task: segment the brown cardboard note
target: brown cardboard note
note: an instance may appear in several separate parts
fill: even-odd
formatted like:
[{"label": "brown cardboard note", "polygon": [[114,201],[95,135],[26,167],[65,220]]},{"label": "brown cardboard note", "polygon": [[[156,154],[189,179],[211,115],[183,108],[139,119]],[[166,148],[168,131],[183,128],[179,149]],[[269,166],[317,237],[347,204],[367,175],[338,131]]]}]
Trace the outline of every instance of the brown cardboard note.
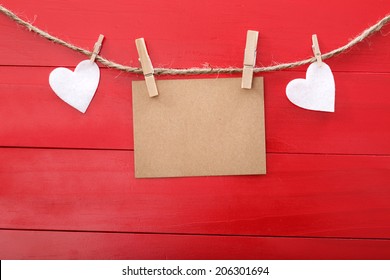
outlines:
[{"label": "brown cardboard note", "polygon": [[264,112],[263,77],[258,77],[253,80],[253,86],[251,90],[241,88],[241,78],[170,80],[158,80],[157,85],[160,95],[151,99],[147,92],[145,81],[133,81],[134,146],[135,154],[135,174],[137,178],[224,175],[266,174],[265,145]]}]

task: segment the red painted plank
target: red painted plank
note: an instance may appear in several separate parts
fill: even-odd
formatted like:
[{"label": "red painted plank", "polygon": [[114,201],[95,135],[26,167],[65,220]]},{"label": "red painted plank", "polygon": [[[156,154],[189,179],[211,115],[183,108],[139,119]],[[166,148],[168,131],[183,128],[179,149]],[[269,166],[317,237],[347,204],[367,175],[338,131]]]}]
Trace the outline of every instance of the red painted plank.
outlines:
[{"label": "red painted plank", "polygon": [[[139,65],[133,39],[145,36],[155,66],[176,67],[202,66],[205,62],[215,66],[242,66],[246,29],[260,30],[258,65],[269,65],[276,62],[294,61],[312,56],[311,45],[311,34],[318,33],[322,53],[339,47],[384,16],[390,11],[390,1],[363,1],[357,5],[352,1],[329,0],[321,4],[321,13],[314,12],[313,2],[309,0],[292,1],[278,0],[259,3],[255,0],[211,1],[206,0],[194,1],[171,1],[167,2],[156,0],[133,2],[122,0],[113,2],[101,1],[62,1],[42,0],[38,4],[33,1],[25,1],[3,0],[2,4],[42,29],[80,46],[91,50],[100,32],[107,36],[102,51],[102,55],[115,61],[135,66]],[[42,65],[46,66],[75,65],[81,60],[82,56],[60,46],[56,46],[25,30],[1,14],[0,19],[0,32],[5,39],[0,46],[0,64],[5,65]],[[389,33],[390,27],[386,26],[381,34],[375,35],[349,52],[330,61],[334,70],[343,71],[359,71],[390,72],[389,52],[390,42],[385,35]],[[91,21],[95,24],[85,24]]]},{"label": "red painted plank", "polygon": [[[0,146],[56,147],[133,149],[132,109],[131,100],[131,77],[127,73],[117,76],[117,72],[110,70],[103,70],[99,88],[86,114],[80,113],[63,102],[53,93],[48,84],[48,77],[52,68],[8,67],[0,67],[0,99],[0,119],[5,121],[0,124]],[[303,110],[290,103],[285,96],[285,87],[291,79],[305,76],[303,72],[279,72],[265,75],[266,148],[268,152],[309,153],[366,154],[390,154],[390,131],[387,126],[390,121],[390,101],[387,90],[390,86],[390,74],[342,73],[335,73],[336,85],[336,113],[332,114]]]},{"label": "red painted plank", "polygon": [[268,174],[264,176],[240,176],[163,179],[134,179],[133,164],[133,152],[126,151],[27,149],[4,149],[0,149],[0,213],[0,228],[71,230],[174,233],[259,235],[280,236],[310,236],[331,237],[390,238],[390,156],[299,155],[267,154]]},{"label": "red painted plank", "polygon": [[265,76],[265,104],[267,152],[317,153],[356,154],[390,154],[390,131],[387,126],[390,121],[388,90],[390,86],[390,74],[375,74],[361,73],[357,74],[335,73],[336,89],[336,113],[313,112],[296,107],[285,97],[285,87],[290,80],[305,77],[305,73],[287,73],[279,75],[271,74]]},{"label": "red painted plank", "polygon": [[66,232],[0,230],[0,259],[146,259],[276,259],[368,259],[377,260],[390,258],[390,240],[366,240],[313,238],[286,238],[264,237],[220,236],[145,234]]},{"label": "red painted plank", "polygon": [[100,148],[133,148],[133,140],[131,93],[131,82],[127,75],[110,70],[103,71],[98,89],[87,112],[83,114],[68,105],[58,98],[51,89],[48,82],[49,73],[54,68],[36,68],[0,67],[0,97],[2,101],[0,105],[0,117],[3,121],[0,125],[0,146],[30,146],[53,147]]}]

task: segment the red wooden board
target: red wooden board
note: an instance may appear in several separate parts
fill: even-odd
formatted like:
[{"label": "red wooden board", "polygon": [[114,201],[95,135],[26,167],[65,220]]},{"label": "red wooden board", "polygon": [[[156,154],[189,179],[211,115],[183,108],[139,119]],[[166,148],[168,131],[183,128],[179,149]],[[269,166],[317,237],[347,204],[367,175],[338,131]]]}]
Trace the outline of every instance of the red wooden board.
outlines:
[{"label": "red wooden board", "polygon": [[283,259],[372,259],[377,260],[390,258],[390,240],[384,240],[307,238],[279,238],[257,237],[193,235],[146,234],[71,232],[0,230],[0,259],[8,258],[15,259],[118,259],[227,259],[270,259],[274,260]]},{"label": "red wooden board", "polygon": [[370,156],[267,154],[268,172],[266,176],[228,176],[166,179],[134,179],[133,153],[128,151],[31,149],[2,149],[0,161],[8,163],[0,168],[0,181],[4,184],[0,193],[1,228],[64,230],[176,233],[290,236],[376,238],[387,238],[390,234],[390,203],[390,156]]},{"label": "red wooden board", "polygon": [[[242,66],[245,43],[246,30],[251,29],[260,31],[257,59],[258,65],[267,65],[277,62],[295,61],[312,56],[311,45],[311,35],[317,33],[323,54],[342,45],[390,12],[390,2],[380,0],[360,1],[358,6],[354,1],[325,0],[314,3],[309,0],[290,1],[286,0],[262,1],[249,0],[215,1],[202,0],[196,1],[184,0],[174,0],[167,3],[159,0],[149,0],[142,3],[124,0],[117,0],[113,2],[98,0],[77,1],[41,0],[37,3],[25,0],[5,0],[1,3],[40,28],[82,47],[92,50],[94,43],[100,33],[106,36],[101,55],[120,63],[138,66],[138,58],[134,41],[137,37],[145,37],[154,66],[177,67],[201,67],[205,62],[215,66]],[[0,64],[5,65],[25,65],[42,66],[75,65],[84,57],[60,46],[56,46],[26,31],[1,15],[0,21],[5,38],[0,47]],[[390,63],[388,59],[390,42],[385,36],[390,30],[388,25],[382,32],[373,36],[346,54],[332,60],[331,66],[334,71],[389,72]]]},{"label": "red wooden board", "polygon": [[[327,61],[334,72],[336,83],[336,114],[306,111],[295,107],[285,98],[285,87],[290,80],[304,77],[306,67],[264,74],[267,154],[268,175],[161,179],[134,179],[131,81],[142,77],[101,67],[101,81],[93,102],[84,116],[58,99],[48,85],[49,72],[59,66],[73,67],[85,57],[61,46],[55,45],[24,29],[0,14],[0,33],[3,39],[0,45],[0,214],[0,258],[49,259],[68,259],[206,258],[339,259],[389,259],[390,223],[390,100],[388,96],[390,85],[390,25],[347,52]],[[323,54],[340,46],[390,12],[390,1],[367,1],[358,5],[353,1],[324,0],[319,11],[310,0],[288,1],[169,1],[152,0],[143,2],[115,1],[21,1],[4,0],[2,4],[40,28],[90,50],[100,33],[106,35],[101,54],[111,60],[138,67],[134,38],[145,37],[154,67],[200,67],[205,63],[225,67],[242,65],[246,29],[260,30],[257,64],[262,65],[299,60],[312,56],[311,35],[316,32]]]},{"label": "red wooden board", "polygon": [[[98,90],[86,114],[82,114],[59,99],[48,86],[48,75],[53,68],[0,67],[0,95],[3,103],[0,118],[8,121],[2,124],[2,132],[0,136],[0,146],[51,147],[129,149],[133,149],[133,137],[131,99],[131,77],[127,73],[117,77],[118,73],[112,70],[103,70],[102,77]],[[305,72],[279,72],[263,74],[265,81],[266,146],[268,152],[297,153],[378,154],[390,154],[390,131],[388,127],[390,120],[390,99],[388,98],[390,85],[390,73],[335,73],[337,102],[335,114],[310,112],[296,107],[285,97],[285,87],[289,81],[297,77],[305,77]],[[28,74],[19,76],[22,72]]]}]

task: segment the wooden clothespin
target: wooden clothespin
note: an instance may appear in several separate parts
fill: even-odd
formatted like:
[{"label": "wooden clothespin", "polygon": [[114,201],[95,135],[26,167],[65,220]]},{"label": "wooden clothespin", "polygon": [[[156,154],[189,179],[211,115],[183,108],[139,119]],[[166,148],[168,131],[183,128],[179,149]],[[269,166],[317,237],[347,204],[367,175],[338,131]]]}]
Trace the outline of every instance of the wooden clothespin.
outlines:
[{"label": "wooden clothespin", "polygon": [[246,44],[244,56],[244,61],[242,77],[242,81],[241,88],[248,89],[252,89],[253,69],[254,68],[256,61],[256,56],[257,50],[258,36],[259,32],[257,31],[248,30],[247,33]]},{"label": "wooden clothespin", "polygon": [[95,43],[93,51],[91,56],[90,61],[93,62],[95,61],[96,57],[99,53],[101,49],[102,43],[104,39],[104,35],[100,34],[97,42]]},{"label": "wooden clothespin", "polygon": [[154,69],[151,62],[146,46],[144,39],[145,38],[139,38],[135,40],[135,41],[139,57],[139,58],[145,79],[147,88],[149,95],[149,97],[153,97],[158,96],[158,92],[155,79],[154,76]]},{"label": "wooden clothespin", "polygon": [[312,49],[315,57],[316,57],[317,62],[321,67],[322,61],[321,52],[319,46],[317,36],[318,35],[314,34],[312,36]]}]

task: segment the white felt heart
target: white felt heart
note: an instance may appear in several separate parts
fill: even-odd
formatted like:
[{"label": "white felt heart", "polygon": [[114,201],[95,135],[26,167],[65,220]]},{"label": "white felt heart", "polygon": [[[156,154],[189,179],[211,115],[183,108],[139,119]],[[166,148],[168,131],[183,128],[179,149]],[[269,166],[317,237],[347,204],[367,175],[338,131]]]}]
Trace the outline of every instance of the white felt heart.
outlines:
[{"label": "white felt heart", "polygon": [[60,67],[53,70],[50,74],[49,79],[49,83],[54,92],[64,101],[81,112],[85,113],[95,93],[99,83],[100,75],[100,70],[96,63],[92,62],[89,60],[84,60],[79,63],[73,72],[69,69]]},{"label": "white felt heart", "polygon": [[289,82],[286,88],[286,94],[289,100],[294,104],[302,108],[319,111],[331,112],[335,112],[335,84],[332,72],[329,66],[323,62],[319,65],[316,61],[308,67],[306,74],[306,79],[296,79]]}]

